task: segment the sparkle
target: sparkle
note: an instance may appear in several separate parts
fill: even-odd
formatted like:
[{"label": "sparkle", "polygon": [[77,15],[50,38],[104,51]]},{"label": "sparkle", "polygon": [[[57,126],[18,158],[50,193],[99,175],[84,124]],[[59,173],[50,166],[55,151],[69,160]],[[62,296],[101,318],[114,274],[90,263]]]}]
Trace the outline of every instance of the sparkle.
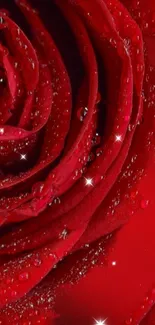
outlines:
[{"label": "sparkle", "polygon": [[4,128],[0,128],[0,133],[1,135],[4,134]]},{"label": "sparkle", "polygon": [[106,325],[106,322],[107,318],[103,320],[98,320],[94,319],[96,323],[94,324],[97,325]]},{"label": "sparkle", "polygon": [[112,266],[116,266],[117,262],[116,264],[116,261],[112,261]]},{"label": "sparkle", "polygon": [[120,135],[116,135],[115,138],[116,143],[117,142],[121,142],[122,140],[122,136]]},{"label": "sparkle", "polygon": [[26,160],[27,158],[26,159],[26,154],[21,154],[20,160],[21,159],[22,160]]},{"label": "sparkle", "polygon": [[85,178],[85,185],[88,186],[93,186],[93,179],[91,178]]}]

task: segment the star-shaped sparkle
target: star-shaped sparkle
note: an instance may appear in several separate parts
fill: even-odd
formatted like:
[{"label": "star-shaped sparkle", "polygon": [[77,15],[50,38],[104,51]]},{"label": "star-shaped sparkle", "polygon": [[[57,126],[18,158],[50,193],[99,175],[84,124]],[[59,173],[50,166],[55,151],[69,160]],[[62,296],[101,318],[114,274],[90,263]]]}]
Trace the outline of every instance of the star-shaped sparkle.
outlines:
[{"label": "star-shaped sparkle", "polygon": [[106,322],[107,318],[103,320],[96,320],[95,318],[95,323],[96,321],[95,325],[106,325]]},{"label": "star-shaped sparkle", "polygon": [[121,142],[122,140],[122,136],[120,135],[116,135],[115,138],[116,143],[117,142]]},{"label": "star-shaped sparkle", "polygon": [[88,186],[93,186],[93,179],[91,178],[85,178],[85,185]]},{"label": "star-shaped sparkle", "polygon": [[26,160],[27,158],[26,159],[26,154],[21,154],[20,157],[21,160]]}]

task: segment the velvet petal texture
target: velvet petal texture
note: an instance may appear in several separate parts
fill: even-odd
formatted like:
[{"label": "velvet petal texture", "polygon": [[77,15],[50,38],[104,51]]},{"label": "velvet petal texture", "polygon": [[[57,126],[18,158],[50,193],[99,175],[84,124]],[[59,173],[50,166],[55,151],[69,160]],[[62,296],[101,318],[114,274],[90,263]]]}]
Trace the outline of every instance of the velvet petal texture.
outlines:
[{"label": "velvet petal texture", "polygon": [[93,324],[100,320],[106,325],[137,324],[153,324],[155,295],[154,290],[154,209],[154,137],[155,63],[153,54],[154,48],[155,23],[154,6],[150,1],[84,0],[18,0],[11,2],[2,1],[0,9],[0,89],[1,93],[0,124],[0,225],[0,324],[20,325],[47,324],[67,325],[74,324]]}]

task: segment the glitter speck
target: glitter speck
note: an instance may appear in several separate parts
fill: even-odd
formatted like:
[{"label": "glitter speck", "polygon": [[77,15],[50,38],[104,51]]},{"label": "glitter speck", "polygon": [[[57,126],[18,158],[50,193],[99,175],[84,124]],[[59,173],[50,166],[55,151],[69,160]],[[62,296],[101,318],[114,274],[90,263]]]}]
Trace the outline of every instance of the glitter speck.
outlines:
[{"label": "glitter speck", "polygon": [[107,323],[106,322],[107,318],[103,320],[96,320],[95,318],[95,325],[106,325]]},{"label": "glitter speck", "polygon": [[122,136],[120,135],[116,135],[115,138],[116,143],[117,142],[121,142],[122,140]]},{"label": "glitter speck", "polygon": [[85,178],[85,185],[88,186],[93,186],[93,179],[91,178]]},{"label": "glitter speck", "polygon": [[112,261],[112,266],[116,266],[117,262],[116,264],[116,261]]},{"label": "glitter speck", "polygon": [[26,160],[27,158],[26,159],[26,154],[21,154],[20,159],[22,160]]}]

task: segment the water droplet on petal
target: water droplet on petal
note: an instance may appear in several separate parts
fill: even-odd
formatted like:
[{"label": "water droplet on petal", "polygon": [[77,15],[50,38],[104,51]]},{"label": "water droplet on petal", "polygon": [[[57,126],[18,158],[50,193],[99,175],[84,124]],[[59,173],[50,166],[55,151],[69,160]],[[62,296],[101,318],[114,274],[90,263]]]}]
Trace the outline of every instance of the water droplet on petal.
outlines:
[{"label": "water droplet on petal", "polygon": [[11,291],[11,295],[12,297],[16,297],[17,296],[17,292],[15,291]]},{"label": "water droplet on petal", "polygon": [[39,267],[42,263],[41,259],[37,258],[36,257],[33,263],[35,267]]},{"label": "water droplet on petal", "polygon": [[143,65],[141,64],[137,64],[137,72],[142,72],[143,70]]},{"label": "water droplet on petal", "polygon": [[94,153],[92,152],[91,152],[88,157],[88,162],[90,162],[94,161],[95,157]]},{"label": "water droplet on petal", "polygon": [[28,280],[29,276],[29,273],[28,272],[24,272],[20,274],[19,277],[19,281],[24,281]]},{"label": "water droplet on petal", "polygon": [[131,199],[135,199],[138,194],[138,191],[133,191],[132,193],[131,191],[130,197]]},{"label": "water droplet on petal", "polygon": [[73,178],[74,180],[78,180],[79,178],[79,170],[78,169],[76,170],[75,171]]},{"label": "water droplet on petal", "polygon": [[148,207],[149,201],[150,200],[145,200],[145,199],[141,201],[141,208],[144,209]]},{"label": "water droplet on petal", "polygon": [[3,24],[4,22],[4,18],[2,17],[0,17],[0,24]]},{"label": "water droplet on petal", "polygon": [[145,302],[149,301],[149,297],[147,295],[144,300],[144,302]]},{"label": "water droplet on petal", "polygon": [[66,228],[64,229],[63,230],[59,235],[59,238],[62,239],[66,239],[66,238],[68,234],[68,230]]},{"label": "water droplet on petal", "polygon": [[61,201],[59,197],[57,197],[53,200],[54,204],[60,204],[61,202]]},{"label": "water droplet on petal", "polygon": [[1,84],[4,83],[4,78],[2,77],[1,76],[0,81]]},{"label": "water droplet on petal", "polygon": [[86,116],[88,112],[88,108],[86,107],[82,108],[84,107],[80,107],[77,112],[77,116],[80,121],[82,122]]},{"label": "water droplet on petal", "polygon": [[133,319],[131,318],[128,319],[128,321],[127,319],[125,323],[128,325],[132,324]]},{"label": "water droplet on petal", "polygon": [[101,140],[101,138],[99,134],[97,132],[93,138],[93,145],[96,146],[100,144]]},{"label": "water droplet on petal", "polygon": [[39,197],[43,190],[44,186],[44,184],[40,182],[39,182],[35,184],[34,184],[32,188],[32,190],[33,196],[37,197],[38,196]]},{"label": "water droplet on petal", "polygon": [[97,158],[98,157],[102,155],[103,153],[102,149],[98,148],[97,147],[96,154]]}]

